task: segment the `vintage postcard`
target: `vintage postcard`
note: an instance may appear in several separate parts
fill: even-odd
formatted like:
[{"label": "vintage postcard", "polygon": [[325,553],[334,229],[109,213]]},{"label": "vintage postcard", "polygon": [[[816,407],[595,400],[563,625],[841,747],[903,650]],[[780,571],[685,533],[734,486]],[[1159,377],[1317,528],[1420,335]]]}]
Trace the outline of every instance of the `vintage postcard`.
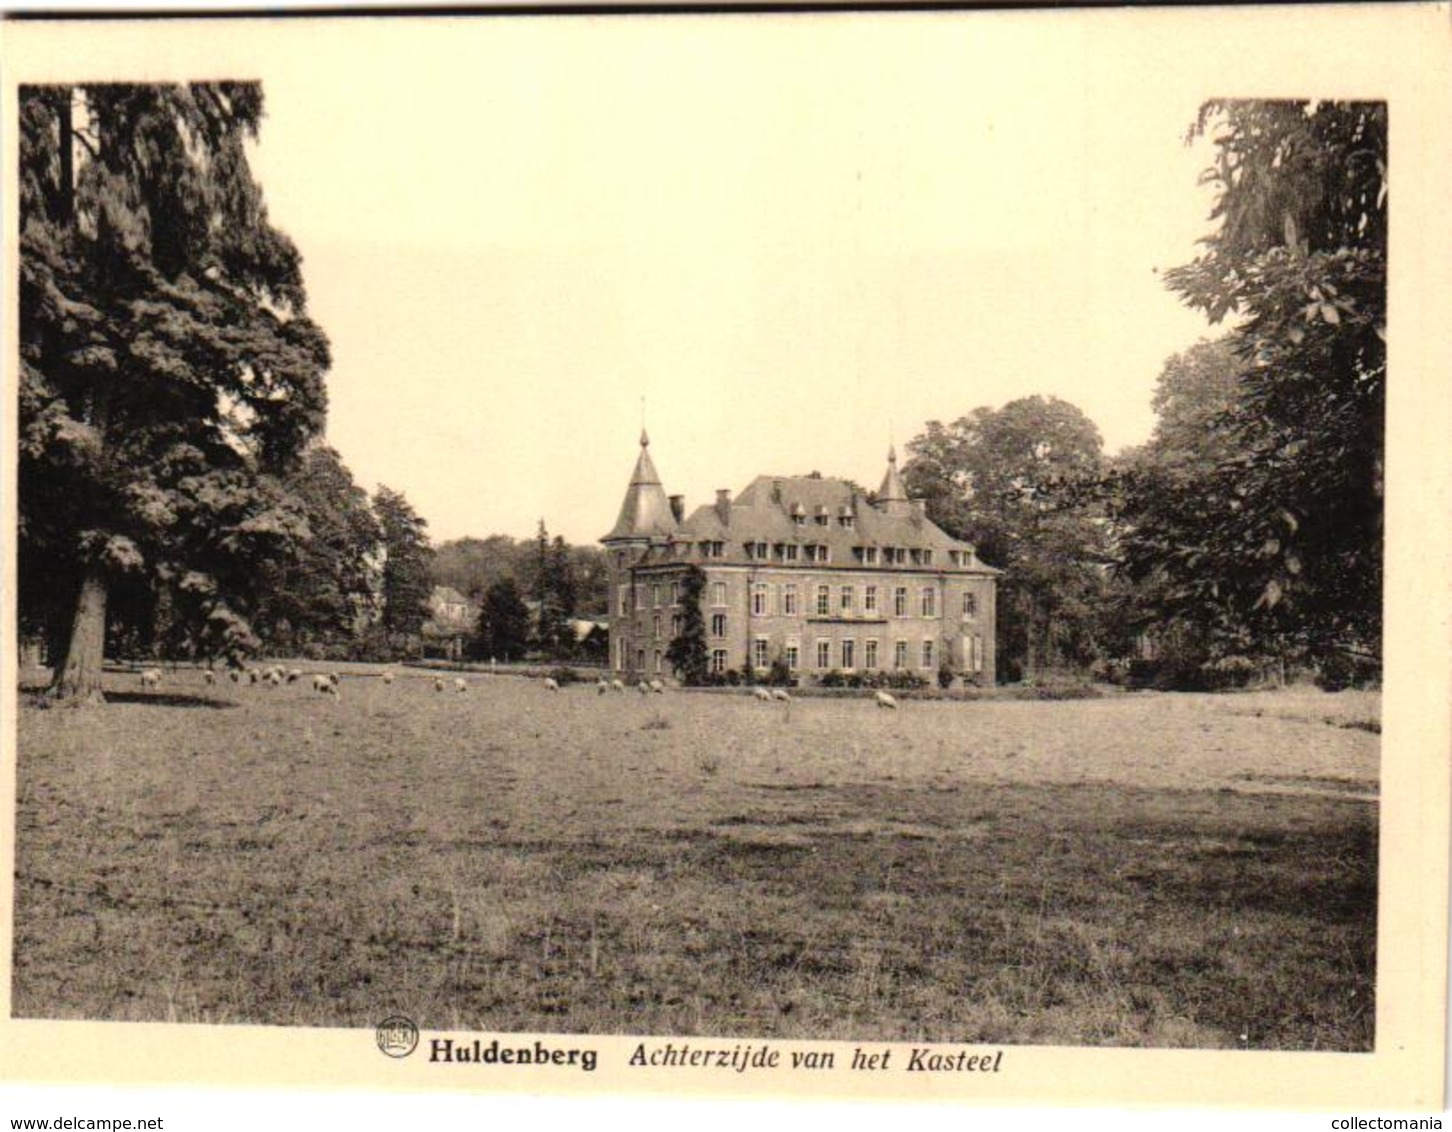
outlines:
[{"label": "vintage postcard", "polygon": [[1448,9],[1444,4],[1207,10],[566,10],[10,21],[1,25],[6,261],[0,1076],[11,1083],[513,1095],[701,1097],[1410,1112],[1434,1128],[1446,1077],[1449,766]]}]

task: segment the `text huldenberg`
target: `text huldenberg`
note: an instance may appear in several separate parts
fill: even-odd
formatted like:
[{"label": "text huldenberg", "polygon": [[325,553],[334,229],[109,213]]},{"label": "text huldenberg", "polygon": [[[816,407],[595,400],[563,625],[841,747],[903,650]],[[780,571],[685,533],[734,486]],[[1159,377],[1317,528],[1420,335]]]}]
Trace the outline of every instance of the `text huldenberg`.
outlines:
[{"label": "text huldenberg", "polygon": [[497,1038],[485,1043],[476,1038],[469,1041],[456,1041],[450,1038],[432,1038],[430,1042],[429,1061],[510,1066],[536,1065],[575,1066],[587,1072],[593,1072],[597,1065],[597,1052],[592,1049],[570,1048],[549,1048],[539,1041],[527,1046],[502,1046]]}]

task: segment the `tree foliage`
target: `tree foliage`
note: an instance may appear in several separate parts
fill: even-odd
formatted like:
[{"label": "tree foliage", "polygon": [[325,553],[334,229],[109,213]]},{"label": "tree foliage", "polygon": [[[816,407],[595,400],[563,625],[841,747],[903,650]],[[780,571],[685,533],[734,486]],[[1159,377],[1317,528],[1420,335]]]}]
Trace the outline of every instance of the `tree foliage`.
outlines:
[{"label": "tree foliage", "polygon": [[530,632],[530,613],[512,576],[491,583],[484,595],[476,635],[471,647],[472,652],[478,659],[516,660],[524,656],[529,644]]},{"label": "tree foliage", "polygon": [[352,643],[376,617],[381,596],[382,529],[366,493],[355,481],[335,450],[318,443],[308,449],[298,466],[284,477],[283,486],[302,509],[312,537],[295,545],[285,558],[264,564],[256,631],[273,651],[294,652],[315,644],[335,648]]},{"label": "tree foliage", "polygon": [[19,99],[20,221],[19,559],[22,618],[49,639],[58,697],[97,698],[108,590],[120,580],[162,596],[199,649],[240,651],[252,646],[257,567],[307,535],[306,523],[277,480],[323,423],[328,347],[322,332],[307,318],[299,255],[289,239],[271,225],[244,148],[262,122],[262,91],[257,83],[200,83],[184,85],[25,86]]},{"label": "tree foliage", "polygon": [[1220,222],[1195,261],[1166,274],[1170,288],[1213,320],[1232,319],[1226,347],[1234,357],[1236,401],[1212,419],[1216,447],[1198,453],[1193,479],[1151,461],[1130,479],[1123,509],[1125,558],[1128,571],[1161,587],[1164,612],[1259,641],[1283,655],[1319,660],[1338,653],[1380,656],[1385,378],[1387,151],[1385,103],[1209,102],[1191,132],[1212,137],[1217,159],[1204,178],[1218,189],[1212,218]]},{"label": "tree foliage", "polygon": [[998,650],[1004,672],[1031,675],[1044,666],[1088,664],[1098,652],[1098,600],[1104,585],[1107,550],[1099,488],[1102,465],[1102,442],[1096,426],[1076,407],[1056,398],[1035,396],[1012,401],[999,410],[980,408],[947,426],[935,421],[908,445],[911,458],[903,469],[909,493],[926,498],[929,515],[949,533],[974,544],[984,561],[1005,571],[999,587]]},{"label": "tree foliage", "polygon": [[702,605],[706,584],[706,575],[699,566],[689,565],[681,579],[681,631],[668,645],[665,655],[665,660],[683,683],[689,686],[696,686],[706,683],[708,672],[708,656],[705,621]]},{"label": "tree foliage", "polygon": [[382,610],[380,623],[389,639],[411,637],[418,633],[431,612],[429,602],[433,587],[431,565],[432,552],[427,535],[427,523],[413,508],[402,493],[381,485],[374,496],[373,507],[381,527],[384,558],[381,583]]}]

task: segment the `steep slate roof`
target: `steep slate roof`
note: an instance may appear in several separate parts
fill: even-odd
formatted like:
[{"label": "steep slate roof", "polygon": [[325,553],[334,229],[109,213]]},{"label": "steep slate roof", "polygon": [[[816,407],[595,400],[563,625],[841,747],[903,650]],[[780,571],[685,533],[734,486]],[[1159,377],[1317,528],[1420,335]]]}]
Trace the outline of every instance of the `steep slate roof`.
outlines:
[{"label": "steep slate roof", "polygon": [[[724,543],[724,556],[708,560],[713,564],[762,564],[763,560],[747,556],[743,543],[756,542],[828,546],[831,567],[861,567],[852,550],[857,547],[896,547],[934,550],[933,569],[967,569],[984,573],[999,573],[975,559],[972,545],[952,538],[925,516],[917,517],[896,475],[895,462],[891,462],[884,485],[902,493],[879,510],[844,480],[821,477],[756,477],[730,504],[725,521],[717,505],[702,505],[695,509],[676,531],[677,541],[719,541]],[[654,545],[641,562],[647,564],[680,561],[667,545]],[[774,566],[816,568],[800,553],[794,564],[767,559]],[[968,554],[965,566],[953,568],[947,552],[954,550]],[[693,545],[684,560],[700,560],[699,548]],[[851,527],[844,527],[839,521],[844,512],[854,519]],[[805,515],[804,525],[794,523],[794,512]],[[818,514],[826,514],[826,526],[815,521]],[[908,565],[901,568],[922,570],[926,567]]]},{"label": "steep slate roof", "polygon": [[618,539],[648,539],[668,536],[677,532],[679,528],[671,511],[670,504],[648,451],[649,438],[643,429],[640,440],[641,450],[616,523],[602,541]]}]

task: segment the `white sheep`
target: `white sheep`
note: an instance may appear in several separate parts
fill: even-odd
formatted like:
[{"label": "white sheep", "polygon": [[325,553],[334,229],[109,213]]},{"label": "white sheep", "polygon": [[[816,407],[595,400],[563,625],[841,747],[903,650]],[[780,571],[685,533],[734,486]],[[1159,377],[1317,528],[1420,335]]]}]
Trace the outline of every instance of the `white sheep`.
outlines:
[{"label": "white sheep", "polygon": [[228,675],[230,679],[233,683],[240,683],[242,677],[242,673],[238,669],[234,668],[229,670]]},{"label": "white sheep", "polygon": [[142,671],[140,675],[142,688],[158,688],[162,677],[161,670],[156,668],[149,668]]},{"label": "white sheep", "polygon": [[624,683],[619,679],[615,679],[611,681],[610,686],[612,690],[618,693],[624,693],[625,689]]},{"label": "white sheep", "polygon": [[391,669],[385,669],[381,674],[381,678],[384,684],[389,685],[394,681],[395,675]]},{"label": "white sheep", "polygon": [[875,703],[881,709],[898,710],[899,705],[896,699],[889,692],[879,690],[875,694]]},{"label": "white sheep", "polygon": [[268,671],[266,678],[268,683],[274,687],[281,686],[284,682],[284,677],[280,669],[272,669]]},{"label": "white sheep", "polygon": [[548,691],[555,692],[559,692],[559,683],[554,677],[545,677],[543,681],[544,688]]},{"label": "white sheep", "polygon": [[315,691],[325,693],[331,690],[336,692],[336,687],[329,675],[320,673],[314,673],[311,679],[312,686]]},{"label": "white sheep", "polygon": [[610,691],[610,684],[602,678],[597,681],[597,695],[603,695]]},{"label": "white sheep", "polygon": [[453,682],[453,688],[456,693],[463,693],[467,691],[468,685],[465,679],[461,677],[456,677]]},{"label": "white sheep", "polygon": [[205,685],[214,685],[216,682],[216,673],[209,669],[203,672],[203,677]]},{"label": "white sheep", "polygon": [[768,689],[761,687],[755,687],[752,691],[754,698],[763,702],[771,702],[772,696]]},{"label": "white sheep", "polygon": [[442,677],[436,677],[433,684],[434,689],[436,692],[440,692],[444,691],[445,683]]},{"label": "white sheep", "polygon": [[637,689],[641,695],[649,695],[651,691],[649,685],[646,681],[643,680],[638,683]]},{"label": "white sheep", "polygon": [[771,697],[774,701],[788,703],[792,702],[792,698],[786,690],[781,688],[772,689]]},{"label": "white sheep", "polygon": [[293,683],[302,678],[303,674],[302,670],[295,668],[287,670],[286,679],[287,683]]},{"label": "white sheep", "polygon": [[657,678],[650,681],[650,689],[653,693],[660,694],[664,694],[665,688],[663,682]]}]

